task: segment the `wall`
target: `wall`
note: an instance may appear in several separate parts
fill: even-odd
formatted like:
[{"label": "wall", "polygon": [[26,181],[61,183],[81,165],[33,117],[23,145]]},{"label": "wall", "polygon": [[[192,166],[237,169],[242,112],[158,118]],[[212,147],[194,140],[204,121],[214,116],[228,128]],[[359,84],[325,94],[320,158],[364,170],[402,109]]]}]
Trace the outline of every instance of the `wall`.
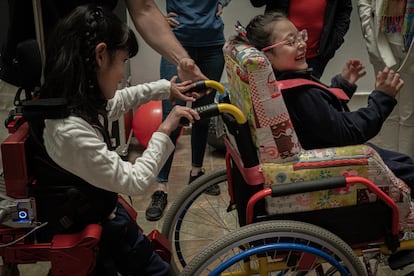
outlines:
[{"label": "wall", "polygon": [[[358,92],[366,93],[373,89],[374,81],[374,75],[371,64],[369,62],[364,42],[362,36],[356,3],[357,0],[353,0],[353,10],[350,29],[345,38],[345,42],[328,65],[322,78],[324,82],[329,83],[332,76],[340,72],[345,62],[350,58],[360,58],[364,63],[368,74],[358,82],[359,87]],[[155,80],[159,78],[159,68],[160,56],[155,51],[148,47],[138,34],[139,39],[140,49],[138,55],[131,60],[131,68],[132,76],[131,80],[133,84]],[[234,33],[234,23],[238,20],[245,26],[253,16],[263,12],[263,8],[254,8],[248,0],[232,0],[227,8],[225,8],[222,16],[225,24],[225,36],[228,37]],[[357,95],[351,103],[351,108],[364,104],[366,101],[366,95]],[[165,0],[155,0],[164,14],[165,12]],[[222,81],[226,82],[226,76],[223,76]]]}]

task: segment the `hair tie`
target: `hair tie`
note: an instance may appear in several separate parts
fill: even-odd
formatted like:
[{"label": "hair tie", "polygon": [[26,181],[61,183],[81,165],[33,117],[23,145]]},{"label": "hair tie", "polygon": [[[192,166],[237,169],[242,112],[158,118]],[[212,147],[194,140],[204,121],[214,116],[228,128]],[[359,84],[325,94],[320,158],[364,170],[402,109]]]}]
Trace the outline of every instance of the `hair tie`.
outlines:
[{"label": "hair tie", "polygon": [[237,19],[236,25],[235,23],[236,32],[240,35],[244,37],[246,37],[246,33],[247,33],[245,28]]}]

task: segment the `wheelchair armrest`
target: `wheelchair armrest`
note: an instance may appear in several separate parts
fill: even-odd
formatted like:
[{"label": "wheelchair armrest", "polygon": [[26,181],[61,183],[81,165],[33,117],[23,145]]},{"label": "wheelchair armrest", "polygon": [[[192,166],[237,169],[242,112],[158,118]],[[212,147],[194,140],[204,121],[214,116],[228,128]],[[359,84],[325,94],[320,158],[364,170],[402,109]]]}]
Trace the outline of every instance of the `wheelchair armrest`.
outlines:
[{"label": "wheelchair armrest", "polygon": [[98,243],[99,243],[102,231],[102,227],[97,224],[90,224],[81,232],[73,234],[63,234],[55,235],[52,241],[50,251],[51,271],[51,275],[90,275],[93,273],[96,263],[96,258],[98,251]]},{"label": "wheelchair armrest", "polygon": [[334,189],[344,187],[347,185],[346,178],[343,176],[335,176],[337,177],[332,177],[321,179],[305,181],[292,183],[273,185],[270,187],[272,191],[272,197],[276,197],[290,195],[299,193],[303,193],[323,190],[330,189]]},{"label": "wheelchair armrest", "polygon": [[84,247],[91,248],[97,245],[100,239],[102,231],[101,225],[97,224],[90,224],[80,232],[72,234],[60,234],[54,235],[52,242],[52,250],[57,249],[65,249],[77,247]]}]

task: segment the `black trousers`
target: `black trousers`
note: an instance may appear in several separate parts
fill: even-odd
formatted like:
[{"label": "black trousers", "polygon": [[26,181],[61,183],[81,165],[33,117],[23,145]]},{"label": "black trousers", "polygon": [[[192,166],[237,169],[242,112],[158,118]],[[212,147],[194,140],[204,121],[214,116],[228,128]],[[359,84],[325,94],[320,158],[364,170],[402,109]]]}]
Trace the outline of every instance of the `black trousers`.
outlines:
[{"label": "black trousers", "polygon": [[159,255],[154,252],[149,241],[146,237],[140,230],[136,222],[132,220],[125,210],[119,203],[115,218],[110,220],[109,219],[102,223],[103,230],[99,248],[99,252],[97,260],[96,275],[115,276],[119,273],[124,276],[129,275],[143,275],[160,276],[169,275],[169,264],[163,261]]}]

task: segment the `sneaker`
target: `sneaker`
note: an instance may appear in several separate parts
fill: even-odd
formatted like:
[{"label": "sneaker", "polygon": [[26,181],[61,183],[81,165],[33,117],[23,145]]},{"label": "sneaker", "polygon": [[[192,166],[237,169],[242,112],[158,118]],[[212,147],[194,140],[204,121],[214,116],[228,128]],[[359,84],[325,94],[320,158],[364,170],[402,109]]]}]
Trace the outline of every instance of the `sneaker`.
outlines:
[{"label": "sneaker", "polygon": [[164,210],[168,202],[167,199],[167,193],[166,193],[162,191],[155,191],[152,196],[152,199],[149,205],[146,210],[145,215],[146,213],[146,219],[149,221],[157,221],[162,217],[163,213]]},{"label": "sneaker", "polygon": [[203,168],[202,170],[200,170],[196,176],[192,176],[191,174],[191,170],[190,172],[188,184],[192,183],[194,181],[198,178],[205,174],[205,172]]},{"label": "sneaker", "polygon": [[[220,187],[216,184],[207,188],[204,193],[210,195],[216,196],[220,195]],[[196,176],[192,176],[190,170],[190,174],[188,184],[192,183],[195,180],[205,174],[204,170],[201,170]]]}]

